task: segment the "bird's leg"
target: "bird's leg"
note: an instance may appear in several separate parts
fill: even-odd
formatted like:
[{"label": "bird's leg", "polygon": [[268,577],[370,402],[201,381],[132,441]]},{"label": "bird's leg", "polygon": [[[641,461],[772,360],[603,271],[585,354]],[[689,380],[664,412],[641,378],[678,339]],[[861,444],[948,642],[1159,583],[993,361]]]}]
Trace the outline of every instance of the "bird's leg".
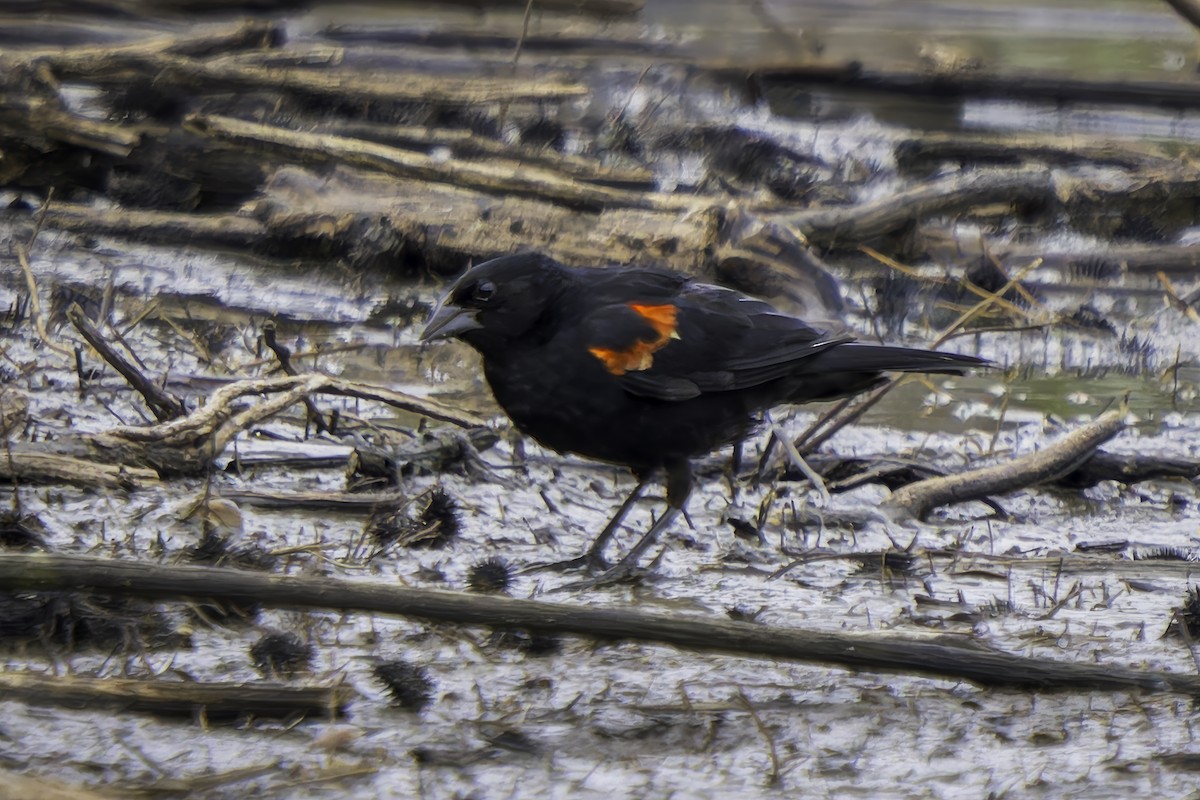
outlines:
[{"label": "bird's leg", "polygon": [[547,570],[565,571],[586,566],[601,570],[609,568],[609,564],[603,557],[603,550],[612,537],[631,508],[640,497],[646,486],[653,472],[634,472],[638,480],[637,484],[587,550],[583,555],[563,561],[537,565],[527,568],[524,572]]},{"label": "bird's leg", "polygon": [[624,557],[608,573],[612,574],[630,571],[640,557],[656,540],[660,533],[671,525],[675,519],[683,510],[691,491],[691,468],[687,461],[669,463],[666,467],[666,483],[668,508]]},{"label": "bird's leg", "polygon": [[[668,508],[624,557],[615,565],[591,579],[559,587],[553,591],[578,591],[621,582],[635,574],[637,560],[656,540],[660,533],[670,525],[682,512],[691,490],[691,470],[687,460],[666,464],[666,480]],[[644,476],[639,474],[639,483],[633,494],[638,495],[647,482]],[[632,498],[618,512],[618,518],[623,515]],[[607,529],[596,542],[611,532]],[[608,526],[615,530],[616,520]],[[593,555],[589,552],[583,559]],[[596,550],[597,558],[600,551]]]},{"label": "bird's leg", "polygon": [[647,484],[652,473],[637,473],[638,482],[632,491],[615,513],[602,531],[597,536],[583,557],[588,565],[599,568],[606,568],[608,564],[603,557],[603,550],[612,537],[634,503],[639,499]]}]

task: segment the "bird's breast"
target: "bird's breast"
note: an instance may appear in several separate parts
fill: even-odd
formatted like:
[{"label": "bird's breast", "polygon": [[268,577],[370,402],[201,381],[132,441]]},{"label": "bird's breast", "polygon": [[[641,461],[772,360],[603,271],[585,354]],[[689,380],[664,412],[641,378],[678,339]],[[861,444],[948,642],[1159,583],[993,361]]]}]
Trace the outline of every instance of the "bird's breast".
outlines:
[{"label": "bird's breast", "polygon": [[552,349],[523,351],[512,348],[503,359],[485,358],[485,374],[497,401],[519,430],[551,449],[636,467],[649,467],[705,453],[738,437],[750,427],[749,416],[737,404],[711,396],[676,402],[639,397],[627,392],[599,359],[568,354],[561,356]]}]

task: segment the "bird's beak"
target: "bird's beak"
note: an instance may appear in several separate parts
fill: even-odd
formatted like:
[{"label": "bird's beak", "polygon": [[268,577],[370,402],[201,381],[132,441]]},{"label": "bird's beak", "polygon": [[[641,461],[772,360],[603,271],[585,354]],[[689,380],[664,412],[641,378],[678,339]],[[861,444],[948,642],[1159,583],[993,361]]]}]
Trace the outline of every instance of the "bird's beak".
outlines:
[{"label": "bird's beak", "polygon": [[482,326],[476,318],[476,311],[443,302],[431,317],[420,337],[421,341],[431,341],[455,337],[469,331],[481,329]]}]

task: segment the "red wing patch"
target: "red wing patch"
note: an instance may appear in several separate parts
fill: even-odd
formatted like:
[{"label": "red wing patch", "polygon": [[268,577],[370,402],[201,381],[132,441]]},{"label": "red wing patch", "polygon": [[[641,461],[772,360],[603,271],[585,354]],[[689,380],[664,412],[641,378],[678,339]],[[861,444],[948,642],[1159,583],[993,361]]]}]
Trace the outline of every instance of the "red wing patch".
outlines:
[{"label": "red wing patch", "polygon": [[677,319],[678,309],[672,305],[647,305],[631,303],[627,306],[649,323],[655,334],[655,338],[650,340],[639,340],[631,346],[623,349],[596,347],[589,348],[589,352],[603,363],[611,374],[619,376],[631,371],[640,371],[648,369],[653,365],[653,354],[667,345],[671,340],[680,338],[677,329]]}]

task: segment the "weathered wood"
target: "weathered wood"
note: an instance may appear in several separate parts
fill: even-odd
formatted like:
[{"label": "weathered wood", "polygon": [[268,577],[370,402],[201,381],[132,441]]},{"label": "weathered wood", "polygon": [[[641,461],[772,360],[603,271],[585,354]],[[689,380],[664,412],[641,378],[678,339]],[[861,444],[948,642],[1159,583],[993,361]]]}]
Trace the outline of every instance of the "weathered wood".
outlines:
[{"label": "weathered wood", "polygon": [[49,777],[24,774],[0,768],[0,800],[128,800],[129,796],[128,792],[110,789],[100,789],[75,785]]},{"label": "weathered wood", "polygon": [[1065,166],[1092,165],[1106,165],[1129,170],[1177,170],[1181,164],[1178,151],[1168,152],[1158,143],[1146,141],[1114,141],[1092,137],[1031,133],[963,131],[959,132],[925,131],[896,143],[895,151],[898,167],[902,170],[912,170],[944,161],[959,161],[965,164],[1020,165],[1032,162]]},{"label": "weathered wood", "polygon": [[[1140,481],[1176,478],[1190,480],[1200,476],[1200,463],[1194,459],[1176,458],[1146,453],[1113,453],[1101,449],[1095,452],[1071,471],[1050,481],[1054,485],[1070,489],[1084,489],[1104,481],[1132,484]],[[923,462],[884,456],[845,458],[815,455],[807,457],[808,462],[823,477],[830,492],[845,492],[866,484],[877,483],[894,490],[928,478],[947,475],[946,471]]]},{"label": "weathered wood", "polygon": [[131,33],[129,26],[122,21],[103,26],[93,17],[86,23],[88,35],[93,43],[65,47],[57,43],[47,46],[32,32],[45,23],[42,19],[28,15],[20,16],[0,16],[0,24],[10,35],[23,27],[30,31],[19,45],[11,42],[4,49],[4,57],[14,63],[41,62],[60,68],[82,68],[87,64],[106,57],[146,57],[165,54],[198,58],[234,51],[267,47],[284,37],[284,25],[278,22],[258,20],[242,20],[232,23],[197,26],[196,32],[156,35],[121,44],[106,43],[106,39],[126,39]]},{"label": "weathered wood", "polygon": [[1149,480],[1177,478],[1190,481],[1200,475],[1200,463],[1193,459],[1177,458],[1151,453],[1118,454],[1101,450],[1096,452],[1073,470],[1053,481],[1057,485],[1073,489],[1083,489],[1107,480],[1128,484]]},{"label": "weathered wood", "polygon": [[996,258],[1006,267],[1026,264],[1035,258],[1042,258],[1044,266],[1065,269],[1077,268],[1084,272],[1096,269],[1098,265],[1110,267],[1114,275],[1123,270],[1128,272],[1154,274],[1158,272],[1193,274],[1200,268],[1200,244],[1109,244],[1096,249],[1072,252],[1050,251],[1036,245],[1015,244],[996,247]]},{"label": "weathered wood", "polygon": [[142,680],[110,677],[92,678],[81,676],[42,675],[30,672],[7,671],[0,674],[0,694],[9,699],[17,699],[36,704],[49,704],[81,709],[110,709],[151,713],[170,717],[201,718],[209,722],[230,722],[250,718],[290,719],[301,715],[328,718],[341,716],[355,693],[349,686],[317,687],[297,687],[280,685],[233,683],[206,683],[172,680]]},{"label": "weathered wood", "polygon": [[1138,670],[1109,664],[1075,663],[1023,657],[971,646],[900,637],[805,631],[720,619],[564,604],[405,587],[389,583],[290,576],[272,576],[230,569],[115,561],[84,556],[4,553],[0,555],[0,586],[9,591],[85,589],[157,599],[200,597],[259,603],[270,607],[323,608],[397,615],[445,623],[524,628],[531,630],[575,634],[605,640],[632,640],[670,645],[682,649],[757,657],[771,657],[857,669],[920,674],[987,685],[1042,689],[1148,690],[1200,694],[1200,676]]},{"label": "weathered wood", "polygon": [[1012,98],[1024,101],[1082,102],[1108,105],[1141,105],[1182,109],[1200,107],[1200,86],[1189,80],[1100,80],[1042,73],[1012,72],[993,74],[978,70],[878,70],[865,68],[860,62],[832,63],[747,64],[747,59],[739,58],[736,62],[707,60],[703,65],[732,78],[753,74],[763,88],[796,86],[802,84],[898,95],[955,99],[970,97]]},{"label": "weathered wood", "polygon": [[34,451],[38,445],[16,444],[7,447],[0,459],[0,479],[25,483],[59,483],[91,488],[124,489],[148,488],[159,484],[158,473],[154,470],[132,464],[110,463],[100,460],[98,454],[84,453],[85,448],[76,446],[72,449],[80,452],[80,457],[59,453]]},{"label": "weathered wood", "polygon": [[[645,4],[644,0],[538,0],[538,8],[563,12],[589,14],[602,17],[615,16],[631,16],[641,11]],[[445,0],[449,4],[483,9],[491,7],[506,7],[521,9],[526,5],[527,0]],[[424,3],[418,3],[423,7]]]},{"label": "weathered wood", "polygon": [[[34,443],[11,443],[0,461],[0,478],[107,488],[139,489],[157,485],[160,475],[204,475],[214,460],[239,433],[318,392],[370,400],[463,427],[478,428],[486,424],[482,418],[439,402],[381,387],[371,386],[318,374],[301,375],[241,381],[223,386],[208,397],[206,402],[185,416],[147,426],[119,426],[103,432],[62,436],[50,441]],[[237,403],[242,397],[266,395],[266,399],[248,405]]]},{"label": "weathered wood", "polygon": [[1048,170],[1009,170],[972,172],[939,180],[888,196],[878,200],[847,207],[830,207],[803,211],[783,216],[782,220],[798,229],[811,242],[825,246],[849,245],[854,246],[878,237],[893,233],[926,217],[941,214],[965,215],[974,207],[999,203],[1009,204],[1039,199],[1051,199],[1054,195],[1054,182]]},{"label": "weathered wood", "polygon": [[255,216],[264,222],[275,239],[319,234],[362,246],[364,220],[385,219],[393,234],[420,252],[427,266],[451,274],[460,272],[469,259],[480,260],[526,248],[533,242],[570,265],[655,264],[694,274],[706,274],[711,262],[710,254],[720,239],[721,210],[715,207],[689,214],[640,208],[610,207],[598,213],[580,211],[557,203],[509,195],[492,195],[445,184],[403,180],[379,173],[345,168],[320,175],[292,166],[279,169],[268,182],[254,208]]},{"label": "weathered wood", "polygon": [[89,344],[143,397],[146,403],[159,421],[164,421],[177,418],[187,413],[186,406],[182,400],[152,381],[135,365],[115,349],[107,340],[91,320],[86,317],[81,306],[73,302],[66,312],[67,317]]},{"label": "weathered wood", "polygon": [[[302,375],[241,381],[221,387],[210,395],[206,403],[185,416],[150,426],[122,426],[81,438],[84,443],[105,453],[107,460],[134,465],[151,467],[162,474],[203,474],[216,457],[242,432],[316,393],[335,394],[380,402],[404,410],[464,427],[482,426],[486,422],[475,415],[438,402],[385,388],[356,383],[316,373]],[[244,407],[236,404],[240,397],[266,395],[266,399]]]},{"label": "weathered wood", "polygon": [[581,182],[543,166],[533,166],[513,160],[490,159],[485,162],[440,159],[425,154],[346,137],[308,133],[213,115],[193,115],[184,122],[187,129],[220,141],[260,148],[309,164],[332,163],[363,167],[402,177],[437,183],[445,183],[485,192],[539,198],[568,205],[598,210],[610,206],[688,211],[704,205],[693,198],[649,192],[637,192]]},{"label": "weathered wood", "polygon": [[141,141],[141,134],[125,126],[105,121],[90,119],[64,110],[45,100],[15,96],[10,93],[0,93],[0,136],[44,148],[51,142],[71,145],[118,158],[126,158]]},{"label": "weathered wood", "polygon": [[453,105],[467,105],[492,102],[537,101],[577,97],[587,93],[587,87],[577,82],[549,78],[529,79],[464,75],[432,75],[420,72],[402,74],[394,72],[382,79],[364,71],[342,70],[317,71],[285,67],[262,67],[222,60],[205,61],[166,53],[114,49],[107,52],[70,52],[40,57],[62,78],[116,87],[138,78],[153,78],[157,87],[183,92],[246,91],[282,92],[332,103],[408,102]]},{"label": "weathered wood", "polygon": [[931,478],[910,484],[894,492],[884,505],[886,509],[899,511],[919,519],[935,507],[983,498],[1053,481],[1071,472],[1092,455],[1096,448],[1125,429],[1126,410],[1115,409],[1106,412],[1090,423],[1075,430],[1039,450],[1003,463],[975,469],[949,476]]},{"label": "weathered wood", "polygon": [[505,162],[534,164],[575,179],[619,188],[654,191],[654,176],[652,170],[638,165],[607,165],[594,158],[560,153],[552,149],[514,144],[476,134],[468,130],[417,126],[386,125],[358,120],[321,121],[314,128],[315,133],[351,138],[400,148],[430,150],[443,147],[452,150],[456,159],[501,159]]},{"label": "weathered wood", "polygon": [[642,35],[644,28],[636,25],[595,27],[596,35],[581,34],[577,20],[569,20],[557,25],[550,21],[544,22],[537,31],[523,34],[520,20],[514,17],[507,29],[501,24],[489,26],[487,31],[474,27],[445,24],[432,29],[412,26],[389,27],[377,24],[367,26],[336,24],[325,27],[321,32],[323,37],[338,42],[359,46],[366,44],[406,45],[430,48],[446,48],[456,52],[467,47],[475,54],[497,49],[510,61],[517,46],[521,46],[524,64],[526,54],[552,53],[556,56],[594,55],[608,59],[636,57],[661,59],[682,58],[688,54],[673,42],[647,38]]},{"label": "weathered wood", "polygon": [[[260,220],[237,214],[211,214],[113,208],[98,208],[83,204],[56,202],[44,213],[43,226],[50,228],[80,233],[126,237],[138,241],[184,243],[213,247],[231,247],[250,250],[263,244],[267,230]],[[32,216],[26,212],[0,211],[0,220],[10,224],[15,220],[28,221],[32,228]]]}]

